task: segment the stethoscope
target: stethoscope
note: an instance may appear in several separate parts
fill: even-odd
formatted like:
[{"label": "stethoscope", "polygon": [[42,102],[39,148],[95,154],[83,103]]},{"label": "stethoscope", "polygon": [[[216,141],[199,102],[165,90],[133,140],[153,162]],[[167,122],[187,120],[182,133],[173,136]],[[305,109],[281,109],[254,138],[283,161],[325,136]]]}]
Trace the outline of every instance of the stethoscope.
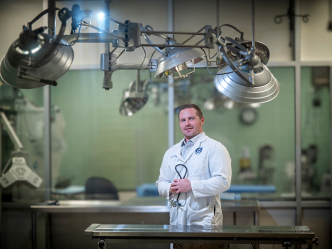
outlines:
[{"label": "stethoscope", "polygon": [[[186,177],[188,170],[186,166],[182,164],[177,164],[175,167],[175,171],[176,171],[180,178],[181,179],[184,179]],[[178,166],[181,166],[185,168],[186,170],[184,175],[183,178],[182,177],[177,169]],[[179,193],[176,201],[173,202],[173,207],[181,206],[181,204],[179,202],[179,198],[181,193]]]}]

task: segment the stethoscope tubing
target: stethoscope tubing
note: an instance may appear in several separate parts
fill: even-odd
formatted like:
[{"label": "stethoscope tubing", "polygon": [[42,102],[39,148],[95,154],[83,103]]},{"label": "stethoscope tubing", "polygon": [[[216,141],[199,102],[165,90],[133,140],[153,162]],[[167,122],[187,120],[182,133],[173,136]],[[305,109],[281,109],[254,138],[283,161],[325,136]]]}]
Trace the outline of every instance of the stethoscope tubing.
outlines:
[{"label": "stethoscope tubing", "polygon": [[[187,167],[183,164],[177,164],[175,167],[175,171],[176,171],[180,178],[181,179],[184,179],[186,176],[188,171]],[[185,168],[186,170],[184,175],[183,178],[182,177],[177,169],[178,166],[181,166]],[[178,195],[176,202],[176,205],[179,206],[179,205],[181,206],[178,201],[179,201],[179,198],[181,193],[181,191]]]}]

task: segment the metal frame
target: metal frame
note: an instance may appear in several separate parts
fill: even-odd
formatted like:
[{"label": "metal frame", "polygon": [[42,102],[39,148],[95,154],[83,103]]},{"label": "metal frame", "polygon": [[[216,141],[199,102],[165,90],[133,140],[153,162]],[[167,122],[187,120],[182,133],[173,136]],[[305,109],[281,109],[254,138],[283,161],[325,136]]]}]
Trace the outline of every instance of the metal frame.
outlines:
[{"label": "metal frame", "polygon": [[[44,149],[44,161],[45,169],[44,180],[45,196],[45,200],[50,200],[51,198],[51,155],[51,125],[50,121],[51,115],[50,116],[51,110],[51,89],[50,85],[43,86],[44,112]],[[54,11],[48,14],[48,26],[56,30],[56,12]],[[56,7],[55,0],[48,0],[48,8]],[[49,29],[49,34],[54,35],[53,31]]]},{"label": "metal frame", "polygon": [[[295,42],[294,46],[295,62],[295,178],[296,188],[295,186],[296,198],[296,225],[301,225],[302,221],[301,194],[301,76],[300,53],[300,24],[301,20],[297,17],[295,20]],[[297,0],[295,9],[298,14],[300,10],[300,2],[301,1]]]},{"label": "metal frame", "polygon": [[[168,79],[168,148],[172,147],[175,143],[175,130],[174,115],[175,117],[174,110],[174,79],[169,74]],[[173,31],[174,27],[174,4],[173,0],[167,0],[167,19],[168,31]]]},{"label": "metal frame", "polygon": [[[295,153],[296,169],[296,224],[301,224],[301,218],[302,214],[301,207],[301,164],[300,160],[301,154],[300,155],[301,147],[301,128],[300,103],[301,97],[300,93],[301,71],[301,67],[306,66],[330,66],[330,86],[332,86],[332,62],[301,62],[300,53],[300,32],[301,24],[300,20],[296,18],[295,21],[295,43],[293,49],[294,49],[293,53],[295,61],[283,62],[269,62],[270,67],[295,67],[295,147],[296,155]],[[174,116],[173,112],[174,108],[174,90],[173,81],[170,77],[168,80],[169,84],[169,103],[168,107],[169,113],[168,120],[168,144],[170,148],[174,143]],[[50,128],[50,123],[48,118],[50,113],[49,105],[50,101],[50,95],[49,86],[44,86],[44,101],[47,105],[45,108],[45,135],[49,134]],[[168,8],[168,32],[172,32],[173,28],[173,12],[174,5],[173,0],[168,0],[167,4]],[[50,170],[50,136],[45,136],[45,169]],[[332,145],[332,98],[331,100],[332,92],[332,87],[330,87],[330,97],[331,105],[330,103],[331,133],[331,140],[330,144]],[[295,7],[296,13],[300,13],[300,0],[296,0]],[[330,223],[332,227],[332,204],[331,207],[331,219]],[[332,229],[331,229],[330,243],[332,243]],[[48,0],[49,4],[55,2],[55,0]],[[332,157],[330,166],[332,174]],[[332,199],[332,186],[331,188],[331,201]],[[45,185],[50,183],[45,180]],[[332,146],[331,147],[331,158],[332,156]],[[48,173],[47,177],[49,177]]]},{"label": "metal frame", "polygon": [[[302,226],[281,226],[261,226],[256,227],[248,226],[213,226],[209,227],[195,226],[176,226],[168,225],[165,229],[164,225],[137,225],[115,224],[91,224],[85,231],[85,235],[99,240],[98,244],[100,248],[106,248],[113,243],[159,243],[194,244],[202,247],[203,244],[219,244],[221,249],[223,244],[251,244],[256,246],[260,244],[280,244],[287,249],[293,245],[299,246],[306,245],[310,248],[319,241],[315,238],[315,234],[308,227]],[[101,225],[103,229],[98,229]],[[185,249],[190,247],[183,246]]]},{"label": "metal frame", "polygon": [[[0,163],[2,164],[2,138],[1,140],[2,136],[2,125],[0,121]],[[2,188],[0,188],[0,223],[1,225],[2,223]],[[2,165],[0,167],[0,175],[2,175]],[[2,226],[0,225],[0,234],[2,234]]]},{"label": "metal frame", "polygon": [[[49,218],[52,213],[111,213],[115,215],[118,213],[129,213],[142,214],[146,213],[157,214],[169,214],[170,207],[168,205],[166,200],[160,197],[159,199],[146,200],[146,198],[142,200],[130,200],[125,202],[115,201],[98,201],[90,200],[68,201],[59,201],[56,206],[51,202],[45,202],[30,206],[31,216],[32,240],[32,248],[37,249],[37,213],[46,213]],[[258,220],[260,208],[260,205],[258,201],[227,201],[222,203],[222,209],[226,212],[233,212],[234,221],[234,225],[236,225],[236,212],[249,212],[253,214],[253,225],[255,226],[259,225]],[[50,226],[49,230],[51,230]]]},{"label": "metal frame", "polygon": [[[329,74],[330,80],[330,116],[330,151],[331,149],[330,156],[330,173],[332,177],[332,97],[331,99],[332,93],[332,66],[330,66]],[[332,245],[332,183],[331,185],[331,197],[330,204],[331,202],[330,215],[330,245]]]}]

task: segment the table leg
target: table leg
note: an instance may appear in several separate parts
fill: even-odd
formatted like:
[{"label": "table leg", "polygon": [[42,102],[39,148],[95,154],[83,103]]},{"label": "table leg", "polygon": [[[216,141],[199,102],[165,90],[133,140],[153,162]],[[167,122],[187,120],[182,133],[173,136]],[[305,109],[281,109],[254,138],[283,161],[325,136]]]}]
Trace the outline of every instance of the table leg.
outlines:
[{"label": "table leg", "polygon": [[36,233],[36,214],[35,212],[31,212],[31,217],[32,231],[32,235],[31,233],[32,239],[32,249],[37,249],[37,240],[36,236],[37,238]]},{"label": "table leg", "polygon": [[236,225],[236,212],[233,212],[233,225]]},{"label": "table leg", "polygon": [[47,248],[49,249],[53,249],[54,247],[53,248],[52,237],[52,214],[50,213],[48,213],[46,218],[47,218],[46,229],[46,240]]},{"label": "table leg", "polygon": [[259,214],[256,210],[254,213],[254,225],[257,226],[259,225]]}]

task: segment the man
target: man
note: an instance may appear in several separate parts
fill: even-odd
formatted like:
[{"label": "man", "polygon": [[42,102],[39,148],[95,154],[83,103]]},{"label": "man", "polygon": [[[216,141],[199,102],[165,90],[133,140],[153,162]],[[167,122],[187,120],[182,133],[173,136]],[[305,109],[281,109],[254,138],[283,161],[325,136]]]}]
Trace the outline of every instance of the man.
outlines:
[{"label": "man", "polygon": [[206,136],[203,130],[204,118],[202,112],[199,107],[193,104],[187,104],[179,107],[179,119],[180,127],[184,137],[179,143],[168,149],[164,156],[160,171],[160,175],[157,183],[159,194],[165,198],[171,201],[170,216],[170,225],[222,225],[222,215],[221,204],[219,194],[229,189],[231,181],[231,159],[225,147],[220,143]]}]

